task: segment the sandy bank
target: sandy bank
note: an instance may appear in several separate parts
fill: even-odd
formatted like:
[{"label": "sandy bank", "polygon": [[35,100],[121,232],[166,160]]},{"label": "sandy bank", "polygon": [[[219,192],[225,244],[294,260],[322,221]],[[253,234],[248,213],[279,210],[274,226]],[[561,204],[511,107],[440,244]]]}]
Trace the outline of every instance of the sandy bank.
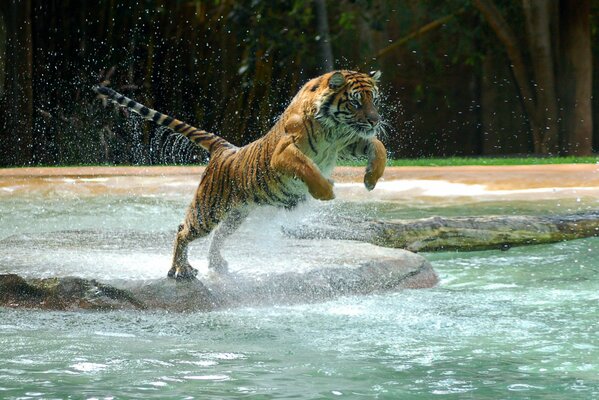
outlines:
[{"label": "sandy bank", "polygon": [[[383,180],[436,180],[473,185],[484,185],[490,190],[506,190],[557,187],[563,188],[574,187],[599,187],[599,165],[591,164],[561,164],[553,165],[499,166],[466,166],[444,167],[387,167]],[[0,169],[0,179],[5,180],[12,178],[61,177],[85,178],[98,177],[123,176],[146,176],[150,177],[183,176],[200,176],[205,169],[201,167],[158,166],[146,167],[110,167],[99,166],[93,167],[28,168],[18,168]],[[363,167],[339,167],[335,170],[334,178],[338,183],[357,182],[362,181]]]}]

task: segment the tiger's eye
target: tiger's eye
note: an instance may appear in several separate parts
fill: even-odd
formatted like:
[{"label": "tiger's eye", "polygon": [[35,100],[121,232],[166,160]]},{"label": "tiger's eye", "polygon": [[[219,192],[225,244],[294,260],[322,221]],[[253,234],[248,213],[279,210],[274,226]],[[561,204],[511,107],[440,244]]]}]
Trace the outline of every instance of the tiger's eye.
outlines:
[{"label": "tiger's eye", "polygon": [[351,100],[350,102],[353,107],[357,109],[361,107],[361,103],[359,101],[355,100]]}]

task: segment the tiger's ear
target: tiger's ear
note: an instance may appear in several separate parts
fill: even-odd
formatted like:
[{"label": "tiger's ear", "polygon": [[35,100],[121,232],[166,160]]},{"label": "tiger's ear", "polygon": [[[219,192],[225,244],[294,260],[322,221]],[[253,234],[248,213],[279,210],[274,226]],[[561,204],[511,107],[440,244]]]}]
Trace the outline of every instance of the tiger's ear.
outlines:
[{"label": "tiger's ear", "polygon": [[379,82],[381,75],[381,71],[375,70],[377,71],[372,71],[368,74],[372,77],[375,82]]},{"label": "tiger's ear", "polygon": [[333,73],[329,79],[328,85],[329,87],[330,88],[334,90],[338,89],[344,85],[346,81],[345,82],[345,78],[341,72],[337,71],[337,72]]}]

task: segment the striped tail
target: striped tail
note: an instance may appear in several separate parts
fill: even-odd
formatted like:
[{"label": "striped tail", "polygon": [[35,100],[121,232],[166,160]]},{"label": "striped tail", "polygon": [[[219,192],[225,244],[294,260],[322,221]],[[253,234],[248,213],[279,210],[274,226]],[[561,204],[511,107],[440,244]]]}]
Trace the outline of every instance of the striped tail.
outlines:
[{"label": "striped tail", "polygon": [[187,137],[190,141],[211,153],[215,150],[221,147],[236,148],[236,147],[224,139],[212,133],[198,129],[186,123],[147,107],[117,92],[110,88],[101,86],[96,86],[92,89],[102,97],[139,114],[148,120],[150,120],[161,126],[164,126]]}]

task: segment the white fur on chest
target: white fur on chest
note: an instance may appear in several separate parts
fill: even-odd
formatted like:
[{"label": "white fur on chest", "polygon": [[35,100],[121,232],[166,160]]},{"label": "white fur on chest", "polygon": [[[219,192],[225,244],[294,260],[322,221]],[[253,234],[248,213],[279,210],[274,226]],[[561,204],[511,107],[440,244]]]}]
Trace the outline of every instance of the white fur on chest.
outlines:
[{"label": "white fur on chest", "polygon": [[328,178],[330,177],[337,163],[339,151],[345,147],[355,139],[353,133],[347,130],[336,127],[334,128],[323,128],[323,130],[314,144],[317,152],[311,154],[311,158],[319,168],[323,175]]}]

